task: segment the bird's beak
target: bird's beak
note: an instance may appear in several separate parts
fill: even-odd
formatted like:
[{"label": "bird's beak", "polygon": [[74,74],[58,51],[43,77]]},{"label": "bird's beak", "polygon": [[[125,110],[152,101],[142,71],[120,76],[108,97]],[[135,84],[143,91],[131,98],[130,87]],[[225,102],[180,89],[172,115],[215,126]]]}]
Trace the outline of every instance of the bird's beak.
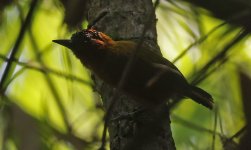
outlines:
[{"label": "bird's beak", "polygon": [[74,48],[73,47],[73,45],[71,41],[72,40],[53,40],[53,42],[54,42],[61,45],[66,47],[70,49]]}]

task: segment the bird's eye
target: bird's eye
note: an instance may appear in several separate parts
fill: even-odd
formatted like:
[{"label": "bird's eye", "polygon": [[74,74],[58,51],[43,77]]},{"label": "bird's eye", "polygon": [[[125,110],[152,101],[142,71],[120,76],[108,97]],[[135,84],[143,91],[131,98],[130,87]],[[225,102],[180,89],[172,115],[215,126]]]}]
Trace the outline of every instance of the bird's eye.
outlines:
[{"label": "bird's eye", "polygon": [[93,37],[91,38],[97,39],[101,39],[98,31],[93,31],[92,33]]},{"label": "bird's eye", "polygon": [[74,43],[76,40],[76,42],[81,40],[85,38],[85,34],[84,36],[83,32],[77,32],[73,34],[71,38],[71,39]]},{"label": "bird's eye", "polygon": [[77,32],[72,35],[71,40],[74,42],[89,42],[93,37],[92,33],[88,32],[87,33],[84,29],[84,31]]},{"label": "bird's eye", "polygon": [[100,36],[99,32],[95,30],[82,30],[84,31],[77,32],[72,35],[71,39],[73,42],[77,42],[77,43],[81,42],[82,44],[82,42],[87,43],[91,41],[93,39],[102,40],[102,38]]}]

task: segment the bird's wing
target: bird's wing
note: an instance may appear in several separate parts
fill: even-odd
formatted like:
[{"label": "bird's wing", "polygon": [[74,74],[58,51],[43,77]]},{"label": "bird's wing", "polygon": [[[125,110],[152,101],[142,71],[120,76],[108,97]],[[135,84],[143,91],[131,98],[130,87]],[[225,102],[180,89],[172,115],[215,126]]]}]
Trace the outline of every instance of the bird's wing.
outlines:
[{"label": "bird's wing", "polygon": [[[177,67],[172,63],[168,60],[166,59],[162,56],[154,52],[157,50],[151,48],[148,46],[144,44],[143,44],[140,49],[137,53],[136,55],[141,59],[147,63],[151,63],[153,65],[160,64],[166,66],[166,71],[174,73],[184,78],[184,77]],[[113,46],[114,50],[114,53],[124,55],[133,54],[135,51],[136,46],[137,48],[137,43],[136,43],[132,41],[117,41],[116,44],[116,46]],[[120,52],[117,51],[119,50]]]},{"label": "bird's wing", "polygon": [[150,62],[154,64],[161,64],[166,66],[170,72],[172,72],[176,74],[178,74],[183,77],[184,77],[183,75],[175,65],[171,62],[162,56],[156,53],[152,50],[146,48],[142,48],[144,49],[138,53],[140,54],[138,54],[140,58],[144,59],[145,61]]}]

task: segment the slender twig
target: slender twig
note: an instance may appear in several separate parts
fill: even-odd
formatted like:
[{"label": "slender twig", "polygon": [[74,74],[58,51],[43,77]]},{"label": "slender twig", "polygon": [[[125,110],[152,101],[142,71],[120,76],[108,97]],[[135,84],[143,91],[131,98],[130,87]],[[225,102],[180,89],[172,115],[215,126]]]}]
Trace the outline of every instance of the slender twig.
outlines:
[{"label": "slender twig", "polygon": [[231,144],[232,142],[233,144],[233,139],[239,137],[242,133],[243,135],[243,131],[244,133],[247,129],[247,125],[244,126],[233,135],[232,136],[228,138],[225,136],[220,136],[222,140],[223,144],[223,147],[226,147],[230,141]]},{"label": "slender twig", "polygon": [[[14,62],[23,67],[23,68],[16,72],[14,76],[6,83],[7,87],[17,76],[21,74],[22,71],[26,69],[30,69],[38,71],[45,74],[51,74],[55,75],[59,77],[66,78],[66,79],[76,81],[85,85],[92,86],[92,83],[86,80],[80,78],[71,74],[70,74],[56,70],[54,70],[50,68],[40,66],[32,65],[31,61],[27,62],[22,62],[15,58],[14,58],[11,60],[5,56],[0,54],[0,59],[1,59],[7,62],[11,61]],[[4,87],[3,90],[4,92]]]},{"label": "slender twig", "polygon": [[227,52],[236,44],[240,41],[249,34],[248,33],[248,32],[244,30],[242,30],[239,35],[238,35],[229,43],[224,47],[222,51],[221,51],[214,57],[205,65],[202,68],[194,77],[194,80],[190,83],[194,85],[199,83],[198,80],[201,76],[207,72],[210,67],[219,61],[220,60],[225,58],[223,57],[226,57]]},{"label": "slender twig", "polygon": [[205,35],[201,37],[197,40],[191,44],[178,55],[172,62],[175,63],[185,55],[189,50],[196,45],[197,45],[203,42],[216,31],[226,24],[226,22],[224,22],[220,24],[215,27],[211,30]]},{"label": "slender twig", "polygon": [[[64,107],[61,100],[60,95],[57,91],[57,90],[54,84],[53,83],[52,79],[46,74],[44,74],[44,77],[47,82],[49,88],[55,101],[56,101],[57,105],[62,116],[64,122],[66,126],[67,131],[70,132],[71,132],[71,126],[68,120],[68,119],[65,108]],[[35,55],[36,53],[37,59],[40,63],[43,68],[46,68],[46,66],[43,60],[41,59],[39,51],[39,48],[36,41],[35,42],[35,37],[33,35],[31,28],[28,28],[31,44],[32,44]],[[19,6],[20,15],[21,21],[22,19],[22,11]]]},{"label": "slender twig", "polygon": [[220,61],[219,59],[220,63],[219,61],[218,65],[211,69],[207,69],[210,71],[208,71],[200,76],[201,77],[197,77],[199,78],[195,80],[197,81],[192,84],[196,85],[200,83],[210,76],[211,75],[226,63],[228,60],[227,55],[226,57],[221,59]]},{"label": "slender twig", "polygon": [[[44,74],[44,77],[47,82],[49,88],[54,98],[54,99],[56,102],[61,114],[62,114],[62,117],[67,128],[67,131],[70,132],[71,130],[71,126],[68,120],[67,114],[64,106],[62,103],[60,94],[58,93],[57,89],[52,80],[51,77],[46,74]],[[32,43],[35,48],[34,52],[36,52],[37,54],[38,49],[37,45],[33,37],[32,36],[32,32],[30,31],[31,32],[30,35],[31,39],[30,37]],[[38,59],[42,66],[45,67],[45,64],[42,59]]]},{"label": "slender twig", "polygon": [[[184,56],[192,47],[204,41],[212,34],[218,29],[223,26],[230,22],[236,21],[244,16],[249,15],[249,11],[245,10],[244,11],[237,13],[239,14],[234,15],[227,19],[222,23],[215,27],[204,36],[190,45],[182,52],[173,60],[173,64],[174,63]],[[169,1],[172,2],[174,1]]]},{"label": "slender twig", "polygon": [[219,110],[218,114],[219,120],[220,132],[223,136],[224,134],[223,128],[222,121],[221,115]]},{"label": "slender twig", "polygon": [[[203,127],[199,125],[195,124],[180,117],[174,114],[172,114],[172,118],[174,122],[179,122],[181,125],[186,126],[192,129],[199,131],[208,132],[206,133],[214,134],[214,131]],[[220,133],[216,131],[217,136],[218,135],[222,135]]]},{"label": "slender twig", "polygon": [[230,141],[239,136],[244,132],[246,131],[247,127],[247,125],[246,125],[243,127],[230,137],[227,139],[230,140]]},{"label": "slender twig", "polygon": [[215,141],[216,133],[217,125],[217,121],[218,117],[217,119],[218,110],[216,106],[215,111],[214,120],[214,124],[212,138],[212,150],[216,149],[215,148]]},{"label": "slender twig", "polygon": [[[20,45],[22,41],[26,30],[30,25],[33,13],[35,9],[35,7],[37,4],[38,0],[33,0],[31,3],[29,11],[25,20],[24,23],[23,23],[18,36],[15,44],[12,51],[11,50],[10,57],[8,58],[12,59],[14,58],[18,51]],[[4,88],[4,83],[7,78],[12,66],[12,62],[7,62],[7,64],[4,71],[3,72],[2,79],[1,77],[0,84],[0,89]]]},{"label": "slender twig", "polygon": [[[248,35],[248,32],[244,30],[242,30],[240,34],[236,36],[233,40],[224,47],[222,51],[221,51],[214,57],[197,73],[192,77],[194,77],[192,81],[191,82],[192,85],[196,85],[203,81],[205,79],[215,71],[221,65],[225,63],[227,56],[226,57],[227,51],[228,53],[230,49],[241,40]],[[181,99],[176,99],[171,103],[169,105],[170,109],[173,109],[180,100]],[[219,65],[210,71],[208,73],[208,71],[216,62],[221,61]]]},{"label": "slender twig", "polygon": [[103,12],[96,18],[95,19],[95,20],[88,25],[87,29],[93,28],[97,22],[101,21],[102,18],[107,15],[107,13],[109,12],[105,11]]}]

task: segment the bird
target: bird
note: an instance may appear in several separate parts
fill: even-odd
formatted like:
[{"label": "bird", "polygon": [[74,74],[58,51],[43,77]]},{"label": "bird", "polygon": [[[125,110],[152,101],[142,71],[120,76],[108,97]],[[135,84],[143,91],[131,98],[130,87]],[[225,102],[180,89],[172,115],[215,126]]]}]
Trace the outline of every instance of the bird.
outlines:
[{"label": "bird", "polygon": [[[174,64],[162,56],[154,52],[150,47],[145,44],[138,46],[137,42],[130,40],[114,40],[108,35],[93,28],[87,28],[73,34],[70,39],[66,39],[52,40],[54,42],[70,49],[73,53],[81,62],[85,66],[106,83],[115,88],[117,88],[118,84],[120,81],[126,66],[131,57],[135,54],[135,57],[131,66],[125,82],[120,90],[134,99],[137,102],[148,107],[153,107],[167,102],[168,99],[173,99],[178,97],[185,98],[189,98],[202,105],[210,109],[213,109],[213,100],[212,96],[201,88],[189,84],[184,76]],[[137,48],[141,49],[138,52]]]}]

